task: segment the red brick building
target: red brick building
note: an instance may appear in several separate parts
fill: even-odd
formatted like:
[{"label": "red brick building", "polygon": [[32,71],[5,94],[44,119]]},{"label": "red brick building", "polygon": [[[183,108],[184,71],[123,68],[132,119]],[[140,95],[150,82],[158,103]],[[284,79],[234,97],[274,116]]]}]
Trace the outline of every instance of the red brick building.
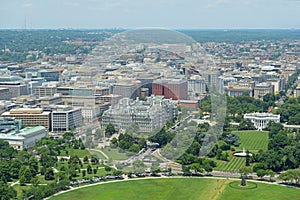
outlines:
[{"label": "red brick building", "polygon": [[153,81],[152,86],[152,94],[161,96],[165,96],[168,99],[179,100],[184,100],[188,99],[188,85],[186,80],[178,79],[161,79]]}]

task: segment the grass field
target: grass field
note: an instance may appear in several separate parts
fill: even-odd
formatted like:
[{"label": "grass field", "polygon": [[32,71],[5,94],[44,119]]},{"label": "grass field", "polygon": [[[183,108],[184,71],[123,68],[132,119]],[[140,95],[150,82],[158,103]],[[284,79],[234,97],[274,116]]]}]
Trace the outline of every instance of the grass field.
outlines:
[{"label": "grass field", "polygon": [[92,154],[90,155],[95,155],[96,156],[101,160],[106,160],[106,159],[103,154],[97,151],[93,150],[90,150],[88,151]]},{"label": "grass field", "polygon": [[91,155],[91,154],[88,150],[84,149],[84,150],[79,149],[67,148],[65,149],[69,152],[68,153],[67,155],[65,151],[63,151],[61,152],[61,156],[73,156],[77,155],[79,158],[83,158],[83,157]]},{"label": "grass field", "polygon": [[285,199],[293,200],[300,199],[300,190],[296,189],[272,185],[257,183],[252,183],[258,186],[251,189],[239,189],[238,182],[234,182],[233,184],[237,185],[237,188],[232,188],[229,180],[206,179],[200,178],[170,178],[168,179],[149,179],[111,183],[89,187],[66,193],[52,198],[51,199],[56,200],[65,199],[63,200],[74,199],[79,200],[84,199],[95,200],[99,199],[106,200],[120,199],[124,200],[131,199],[129,200],[141,199],[145,200],[149,199],[153,199],[157,200],[162,199],[192,199],[227,200],[227,199],[234,200],[247,199],[279,200],[287,200]]},{"label": "grass field", "polygon": [[128,158],[129,157],[125,154],[127,153],[120,153],[118,148],[114,148],[106,147],[108,148],[104,148],[102,151],[110,158],[108,159],[117,160],[124,160]]},{"label": "grass field", "polygon": [[267,150],[268,144],[269,139],[268,132],[264,131],[235,131],[232,133],[236,133],[240,138],[240,143],[239,147],[235,148],[238,150],[242,150],[244,148],[250,150]]},{"label": "grass field", "polygon": [[236,157],[232,157],[230,154],[229,159],[229,161],[224,161],[216,160],[217,164],[217,167],[213,169],[215,170],[218,171],[238,172],[244,165],[245,167],[245,158]]},{"label": "grass field", "polygon": [[[267,150],[269,138],[268,136],[268,132],[264,131],[235,131],[232,133],[236,133],[240,138],[240,143],[239,147],[235,147],[237,151],[242,151],[244,147],[246,149],[247,149],[251,152],[256,152],[259,150]],[[216,160],[217,164],[217,166],[214,170],[220,171],[239,172],[240,169],[244,166],[245,166],[245,158],[233,157],[231,156],[232,152],[228,151],[230,155],[229,157],[229,161],[224,161]]]}]

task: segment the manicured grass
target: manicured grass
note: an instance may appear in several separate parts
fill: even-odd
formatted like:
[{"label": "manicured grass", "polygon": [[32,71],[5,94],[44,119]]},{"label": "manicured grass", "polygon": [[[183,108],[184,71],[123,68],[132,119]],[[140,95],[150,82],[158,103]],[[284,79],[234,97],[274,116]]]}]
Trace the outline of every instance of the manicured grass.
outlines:
[{"label": "manicured grass", "polygon": [[106,159],[103,154],[97,151],[93,150],[90,150],[88,151],[92,154],[90,155],[95,155],[96,156],[101,160],[106,160]]},{"label": "manicured grass", "polygon": [[262,199],[263,200],[299,200],[300,198],[300,189],[297,189],[280,186],[273,185],[260,183],[257,183],[257,188],[251,189],[238,189],[231,187],[228,184],[226,187],[219,197],[219,200],[241,200],[239,199],[247,200],[251,200],[253,199],[258,200]]},{"label": "manicured grass", "polygon": [[269,139],[268,132],[264,131],[235,131],[232,133],[236,133],[240,138],[240,143],[239,147],[235,148],[238,150],[242,150],[244,148],[250,150],[267,150]]},{"label": "manicured grass", "polygon": [[[105,200],[120,199],[124,200],[128,199],[132,200],[139,199],[153,199],[157,200],[162,199],[193,199],[226,200],[228,199],[233,200],[247,199],[280,200],[288,199],[293,200],[299,199],[300,190],[296,189],[272,185],[257,183],[257,187],[246,189],[239,189],[235,187],[234,188],[229,185],[231,181],[229,180],[224,180],[197,178],[165,178],[161,179],[145,179],[119,182],[115,183],[111,183],[89,187],[65,193],[50,199],[65,199],[74,199],[78,200],[85,199],[94,200],[101,199]],[[239,183],[232,183],[237,185]]]},{"label": "manicured grass", "polygon": [[237,157],[233,157],[231,154],[229,157],[229,161],[224,161],[216,160],[217,164],[217,167],[213,170],[220,171],[237,172],[244,166],[245,166],[245,162],[246,162],[245,158]]},{"label": "manicured grass", "polygon": [[[267,150],[268,144],[269,139],[268,132],[264,131],[235,131],[232,133],[236,133],[240,138],[240,143],[239,147],[235,147],[237,151],[242,151],[243,149],[244,148],[250,150],[250,152],[256,152],[259,150]],[[217,167],[213,169],[219,171],[238,172],[244,165],[245,167],[245,158],[235,157],[231,156],[232,153],[233,152],[229,151],[227,152],[231,155],[229,157],[229,161],[222,161],[216,160],[217,164]]]},{"label": "manicured grass", "polygon": [[84,150],[79,149],[67,148],[65,149],[69,152],[68,153],[67,155],[65,151],[63,151],[61,152],[61,156],[73,156],[77,155],[79,158],[83,158],[83,157],[91,155],[91,154],[88,150],[84,149]]},{"label": "manicured grass", "polygon": [[110,158],[108,159],[117,160],[123,160],[127,159],[127,157],[126,153],[120,153],[118,148],[114,148],[106,147],[108,148],[104,148],[102,151]]}]

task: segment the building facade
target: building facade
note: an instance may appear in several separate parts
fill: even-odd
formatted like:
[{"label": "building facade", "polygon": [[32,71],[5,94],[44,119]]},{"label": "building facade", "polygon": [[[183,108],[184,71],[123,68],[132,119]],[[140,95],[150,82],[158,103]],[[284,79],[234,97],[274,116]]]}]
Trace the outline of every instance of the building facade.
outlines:
[{"label": "building facade", "polygon": [[149,133],[161,128],[164,126],[167,120],[172,120],[178,116],[177,102],[170,100],[166,99],[161,96],[151,96],[146,98],[146,101],[138,100],[140,99],[132,100],[128,98],[121,99],[119,104],[117,108],[112,108],[104,112],[102,118],[102,127],[106,127],[110,123],[114,124],[121,132],[124,132],[127,128],[133,124],[136,124],[139,128],[138,132],[144,132]]},{"label": "building facade", "polygon": [[80,126],[82,125],[83,121],[82,113],[80,108],[73,108],[69,106],[57,106],[55,110],[52,111],[51,116],[52,131],[59,131],[57,132],[64,131],[70,131],[70,130]]},{"label": "building facade", "polygon": [[19,108],[17,109],[12,109],[9,111],[3,113],[2,116],[3,117],[13,117],[16,119],[22,120],[22,124],[25,126],[44,126],[47,130],[51,130],[50,119],[51,116],[49,111],[43,111],[43,109],[37,109],[23,108]]},{"label": "building facade", "polygon": [[18,131],[14,131],[7,133],[0,133],[0,140],[4,140],[8,142],[11,146],[18,150],[28,149],[34,146],[35,146],[36,142],[37,142],[43,138],[48,136],[48,131],[45,127],[41,126],[37,126],[35,127],[27,127]]},{"label": "building facade", "polygon": [[262,131],[263,129],[267,127],[268,123],[271,121],[278,123],[280,122],[280,115],[276,115],[269,113],[246,113],[248,114],[244,114],[244,119],[248,119],[251,120],[251,121],[257,129],[258,130]]},{"label": "building facade", "polygon": [[11,98],[11,94],[9,89],[7,88],[0,88],[0,100],[9,100]]},{"label": "building facade", "polygon": [[38,86],[34,88],[34,93],[38,98],[48,96],[54,96],[55,93],[57,93],[57,89],[56,87],[42,86]]},{"label": "building facade", "polygon": [[254,98],[259,99],[263,97],[264,95],[269,94],[274,94],[274,87],[271,83],[263,82],[265,83],[260,83],[255,85],[254,90]]},{"label": "building facade", "polygon": [[187,80],[179,79],[161,79],[153,81],[152,88],[152,93],[155,95],[159,96],[163,96],[167,98],[168,99],[179,100],[184,100],[188,99],[188,84]]}]

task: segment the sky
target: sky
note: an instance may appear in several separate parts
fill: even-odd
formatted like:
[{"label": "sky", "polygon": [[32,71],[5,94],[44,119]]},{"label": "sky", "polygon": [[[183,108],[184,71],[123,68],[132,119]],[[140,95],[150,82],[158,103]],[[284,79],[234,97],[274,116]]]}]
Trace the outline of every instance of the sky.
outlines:
[{"label": "sky", "polygon": [[250,28],[250,29],[291,28],[300,29],[300,0],[0,0],[0,29],[21,29],[25,28],[30,29],[52,29],[71,28],[75,29],[126,28],[131,28],[154,27],[184,29],[186,28],[205,29],[229,29]]}]

